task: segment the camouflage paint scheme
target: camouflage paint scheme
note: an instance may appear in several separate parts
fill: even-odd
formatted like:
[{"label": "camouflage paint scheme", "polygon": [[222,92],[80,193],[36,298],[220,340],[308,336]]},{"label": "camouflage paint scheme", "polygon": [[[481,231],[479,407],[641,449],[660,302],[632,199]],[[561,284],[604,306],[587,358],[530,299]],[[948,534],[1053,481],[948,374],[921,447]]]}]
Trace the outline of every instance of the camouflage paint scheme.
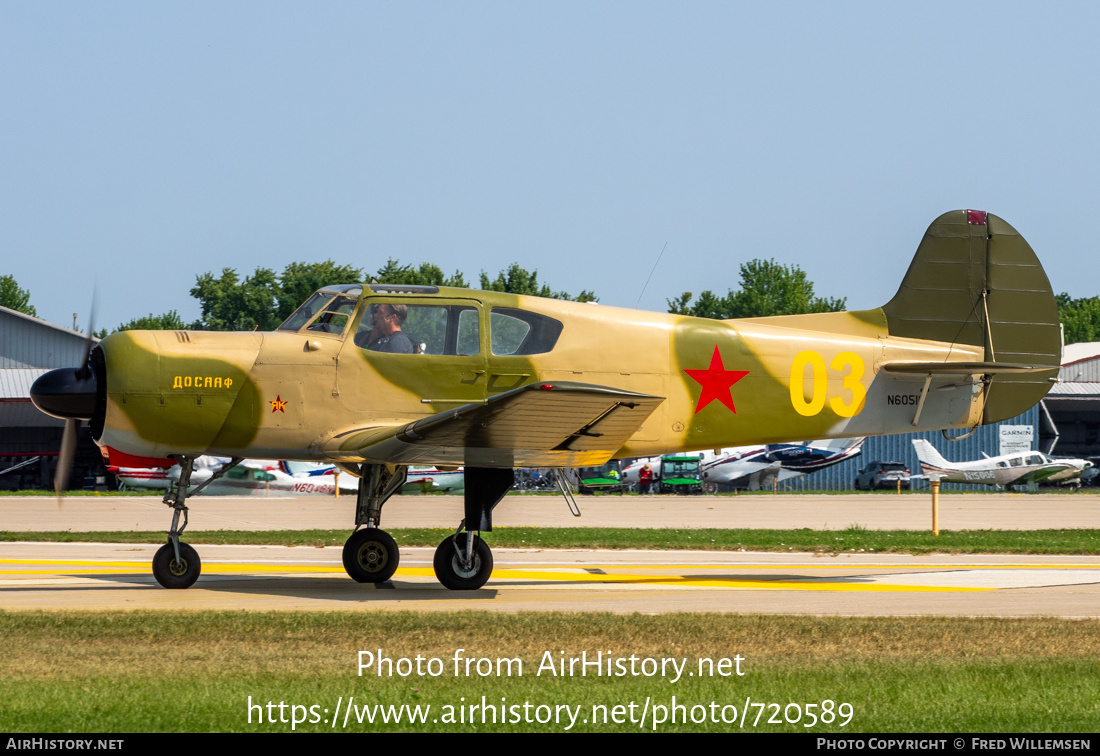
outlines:
[{"label": "camouflage paint scheme", "polygon": [[[133,456],[214,455],[362,463],[554,467],[596,466],[610,459],[798,440],[852,437],[930,429],[967,428],[1016,416],[1045,396],[1060,362],[1060,330],[1050,284],[1030,247],[1013,228],[995,216],[955,210],[932,223],[896,296],[884,307],[865,311],[720,321],[507,294],[443,288],[430,292],[364,285],[353,315],[341,333],[275,331],[270,333],[120,332],[99,343],[105,367],[105,415],[92,425],[99,444]],[[371,303],[440,303],[477,308],[481,349],[474,356],[366,352],[351,339]],[[494,307],[527,310],[561,321],[562,331],[552,351],[532,355],[493,355],[489,314]],[[614,408],[615,423],[595,419],[600,401]],[[574,441],[562,442],[560,427],[584,427]],[[615,390],[599,399],[598,387]]]}]

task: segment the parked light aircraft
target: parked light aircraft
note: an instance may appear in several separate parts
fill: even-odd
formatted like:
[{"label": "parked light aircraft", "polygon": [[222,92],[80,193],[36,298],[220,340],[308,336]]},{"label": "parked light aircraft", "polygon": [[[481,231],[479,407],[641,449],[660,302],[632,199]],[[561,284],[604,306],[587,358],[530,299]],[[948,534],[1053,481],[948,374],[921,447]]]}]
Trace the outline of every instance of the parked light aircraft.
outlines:
[{"label": "parked light aircraft", "polygon": [[859,455],[865,438],[852,439],[838,439],[722,449],[718,455],[711,453],[705,456],[702,465],[704,483],[728,487],[755,490],[770,488],[775,481],[780,482],[812,473]]},{"label": "parked light aircraft", "polygon": [[914,439],[913,443],[925,477],[947,482],[988,484],[1000,487],[1041,483],[1069,483],[1079,479],[1084,471],[1094,466],[1091,462],[1083,459],[1055,459],[1037,451],[1022,452],[963,462],[949,462],[925,439]]},{"label": "parked light aircraft", "polygon": [[[708,491],[718,486],[752,490],[770,488],[773,482],[799,477],[836,464],[860,454],[864,438],[852,439],[837,439],[736,447],[700,453],[702,479]],[[638,484],[641,467],[648,462],[655,472],[661,469],[661,456],[636,461],[622,471],[621,478],[625,484]]]},{"label": "parked light aircraft", "polygon": [[[201,493],[215,495],[248,495],[274,492],[278,494],[333,495],[337,484],[342,493],[353,495],[357,493],[359,479],[351,475],[335,476],[336,466],[307,462],[251,460],[245,459],[217,480],[212,481]],[[400,492],[408,494],[435,492],[462,493],[463,471],[441,471],[427,466],[410,466],[406,482]],[[129,488],[140,489],[166,490],[177,485],[182,469],[178,464],[169,468],[157,467],[128,467],[112,468],[121,482]],[[229,458],[203,455],[194,459],[191,483],[196,485],[204,482],[229,462]]]},{"label": "parked light aircraft", "polygon": [[[343,549],[345,570],[359,582],[386,582],[399,564],[398,544],[379,526],[383,505],[406,481],[408,465],[465,466],[464,518],[435,551],[434,569],[442,584],[453,589],[477,589],[491,576],[492,556],[480,533],[491,531],[493,511],[513,483],[513,467],[564,469],[602,464],[611,459],[815,438],[840,438],[923,430],[971,428],[1016,416],[1044,397],[1059,368],[1061,341],[1056,305],[1048,280],[1030,246],[1008,223],[984,212],[958,210],[937,218],[925,234],[896,295],[880,309],[722,321],[507,294],[430,286],[348,285],[320,289],[275,332],[124,331],[89,344],[83,365],[46,372],[31,388],[37,408],[67,420],[59,469],[67,471],[80,420],[89,420],[92,436],[116,465],[181,464],[180,480],[163,499],[173,511],[167,542],[153,559],[153,575],[165,587],[186,588],[200,575],[200,557],[179,538],[186,527],[194,459],[202,454],[329,462],[360,478],[352,532]],[[884,220],[866,209],[847,226],[858,234],[873,234]],[[844,239],[808,239],[804,243],[840,250]]]}]

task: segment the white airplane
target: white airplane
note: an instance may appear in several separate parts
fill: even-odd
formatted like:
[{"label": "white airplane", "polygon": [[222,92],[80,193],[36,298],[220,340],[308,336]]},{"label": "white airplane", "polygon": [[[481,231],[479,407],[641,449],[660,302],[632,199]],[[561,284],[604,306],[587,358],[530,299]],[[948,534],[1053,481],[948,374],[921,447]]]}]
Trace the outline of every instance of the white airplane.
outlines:
[{"label": "white airplane", "polygon": [[850,438],[764,445],[758,446],[721,449],[718,454],[709,453],[704,456],[702,467],[704,483],[751,490],[769,489],[775,481],[782,481],[806,475],[836,464],[859,455],[865,438]]},{"label": "white airplane", "polygon": [[[333,466],[315,463],[260,460],[244,460],[223,476],[208,484],[198,493],[214,495],[259,495],[267,493],[334,495],[337,481]],[[407,480],[400,492],[410,494],[437,491],[452,493],[463,493],[464,476],[462,470],[444,471],[429,467],[409,467]],[[118,468],[116,474],[120,481],[129,488],[166,490],[178,480],[181,468],[177,465],[169,468]],[[196,459],[191,483],[197,485],[209,480],[215,471],[223,467],[230,459],[211,456],[203,456]],[[358,489],[358,479],[350,475],[339,476],[339,487],[342,494],[355,495]]]},{"label": "white airplane", "polygon": [[925,478],[938,479],[943,482],[978,483],[1001,487],[1037,483],[1067,483],[1079,479],[1083,472],[1093,467],[1093,463],[1083,459],[1055,459],[1036,451],[1023,452],[992,457],[985,455],[985,459],[963,462],[949,462],[926,439],[913,439],[913,443]]},{"label": "white airplane", "polygon": [[[858,455],[865,438],[851,438],[726,448],[701,454],[702,479],[706,488],[721,486],[753,490],[770,489],[773,479],[782,481],[812,473]],[[660,457],[639,460],[624,470],[621,478],[627,483],[638,483],[638,473],[645,462],[649,461],[655,472],[660,470]]]}]

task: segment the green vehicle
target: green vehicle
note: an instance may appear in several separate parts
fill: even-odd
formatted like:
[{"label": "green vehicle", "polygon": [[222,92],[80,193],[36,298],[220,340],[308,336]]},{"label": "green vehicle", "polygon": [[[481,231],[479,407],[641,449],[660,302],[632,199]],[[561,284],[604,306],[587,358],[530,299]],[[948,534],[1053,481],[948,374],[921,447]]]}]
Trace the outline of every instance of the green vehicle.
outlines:
[{"label": "green vehicle", "polygon": [[684,456],[668,455],[661,458],[659,486],[659,492],[665,494],[694,495],[703,493],[699,456]]},{"label": "green vehicle", "polygon": [[611,462],[599,467],[587,467],[578,469],[579,479],[579,493],[589,495],[597,492],[622,493],[626,489],[620,479],[620,473],[617,463]]}]

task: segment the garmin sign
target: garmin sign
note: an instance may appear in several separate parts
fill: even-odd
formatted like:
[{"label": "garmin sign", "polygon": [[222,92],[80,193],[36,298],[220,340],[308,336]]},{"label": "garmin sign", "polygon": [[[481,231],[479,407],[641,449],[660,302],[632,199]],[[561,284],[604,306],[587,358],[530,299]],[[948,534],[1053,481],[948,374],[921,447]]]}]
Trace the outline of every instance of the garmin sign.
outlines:
[{"label": "garmin sign", "polygon": [[1034,433],[1032,425],[1001,425],[1000,430],[1000,455],[1012,454],[1031,451],[1033,447]]}]

